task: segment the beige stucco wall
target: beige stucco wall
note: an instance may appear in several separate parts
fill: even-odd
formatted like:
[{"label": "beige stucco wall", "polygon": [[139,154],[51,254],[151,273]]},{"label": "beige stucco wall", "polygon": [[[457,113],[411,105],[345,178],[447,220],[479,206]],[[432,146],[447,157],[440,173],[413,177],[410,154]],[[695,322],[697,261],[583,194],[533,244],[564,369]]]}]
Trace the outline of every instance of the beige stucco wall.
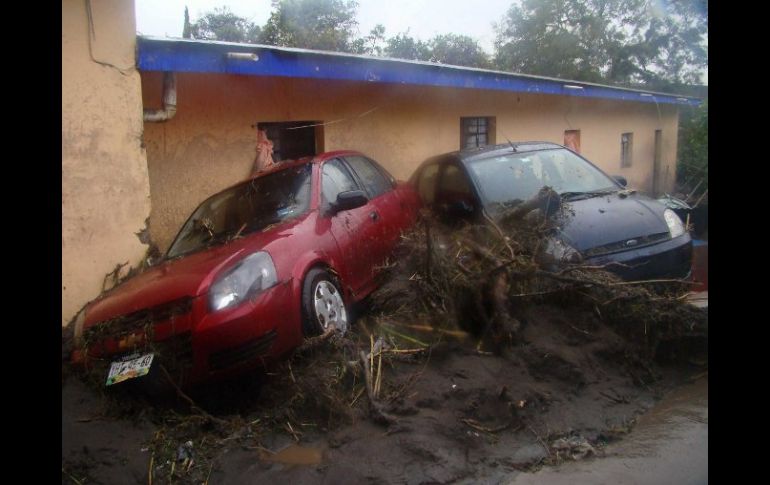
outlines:
[{"label": "beige stucco wall", "polygon": [[104,277],[120,263],[137,264],[147,249],[134,234],[142,229],[149,214],[149,181],[146,157],[141,141],[143,125],[140,75],[135,68],[135,36],[134,1],[90,0],[92,27],[88,21],[86,0],[62,0],[62,325],[66,324],[82,306],[100,293]]},{"label": "beige stucco wall", "polygon": [[[663,129],[663,174],[668,169],[667,185],[673,185],[677,134],[677,109],[666,105],[608,101],[555,96],[461,89],[212,74],[180,73],[178,77],[178,110],[175,118],[164,124],[147,124],[145,131],[153,206],[150,225],[151,234],[162,250],[166,248],[190,212],[206,197],[248,175],[254,156],[255,130],[250,126],[256,122],[321,120],[329,124],[323,127],[325,150],[355,149],[366,153],[380,162],[398,178],[407,179],[419,163],[429,156],[459,148],[460,116],[496,116],[497,142],[504,142],[506,136],[512,140],[542,140],[563,143],[564,130],[581,129],[581,152],[607,172],[625,176],[632,187],[647,191],[652,189],[654,130]],[[162,88],[162,74],[141,73],[145,107],[159,108]],[[633,163],[630,168],[620,168],[620,139],[623,132],[634,132]]]}]

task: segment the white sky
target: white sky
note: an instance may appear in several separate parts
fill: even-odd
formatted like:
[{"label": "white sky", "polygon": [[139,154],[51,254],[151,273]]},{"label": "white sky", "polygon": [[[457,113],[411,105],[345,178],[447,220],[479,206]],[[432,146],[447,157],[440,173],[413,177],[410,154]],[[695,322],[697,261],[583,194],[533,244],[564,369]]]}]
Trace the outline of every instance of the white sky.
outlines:
[{"label": "white sky", "polygon": [[[358,17],[360,36],[365,36],[378,23],[384,24],[386,30],[385,34],[387,38],[408,30],[411,36],[421,40],[427,40],[437,34],[453,33],[472,36],[490,55],[493,51],[494,31],[491,22],[499,22],[514,0],[359,0]],[[225,5],[236,14],[262,26],[268,18],[271,10],[271,0],[135,0],[137,32],[147,35],[181,37],[185,4],[189,10],[191,22],[195,22],[203,13]]]}]

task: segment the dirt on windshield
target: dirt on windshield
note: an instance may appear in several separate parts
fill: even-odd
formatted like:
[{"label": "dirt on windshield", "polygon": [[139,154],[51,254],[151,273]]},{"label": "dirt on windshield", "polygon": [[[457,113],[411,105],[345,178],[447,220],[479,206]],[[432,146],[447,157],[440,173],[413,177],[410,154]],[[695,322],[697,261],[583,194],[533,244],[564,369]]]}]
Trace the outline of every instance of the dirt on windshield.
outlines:
[{"label": "dirt on windshield", "polygon": [[542,466],[602,455],[604,447],[629,432],[638,417],[668,390],[707,370],[708,312],[684,303],[685,288],[659,283],[627,285],[600,268],[573,267],[558,272],[544,271],[537,247],[539,224],[528,234],[519,221],[515,234],[504,226],[441,233],[427,222],[405,238],[394,263],[386,269],[384,283],[361,310],[353,327],[344,337],[332,332],[309,341],[286,360],[257,375],[163,397],[146,395],[140,385],[127,382],[105,390],[100,380],[64,367],[62,384],[62,483],[71,483],[445,483],[499,483]]}]

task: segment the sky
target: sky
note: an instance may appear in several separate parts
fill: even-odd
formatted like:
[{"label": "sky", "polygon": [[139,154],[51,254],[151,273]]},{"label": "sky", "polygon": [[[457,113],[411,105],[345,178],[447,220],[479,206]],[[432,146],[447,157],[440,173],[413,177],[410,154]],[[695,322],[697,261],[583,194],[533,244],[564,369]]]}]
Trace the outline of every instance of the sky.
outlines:
[{"label": "sky", "polygon": [[[437,34],[453,33],[471,36],[489,53],[493,53],[494,31],[492,23],[501,20],[513,0],[486,0],[482,1],[456,0],[359,0],[358,17],[360,36],[366,36],[377,23],[385,25],[386,38],[408,30],[412,37],[425,41]],[[225,5],[236,14],[262,26],[268,18],[271,10],[271,0],[135,0],[137,32],[146,35],[181,37],[185,5],[189,10],[191,22],[195,22],[203,13]]]}]

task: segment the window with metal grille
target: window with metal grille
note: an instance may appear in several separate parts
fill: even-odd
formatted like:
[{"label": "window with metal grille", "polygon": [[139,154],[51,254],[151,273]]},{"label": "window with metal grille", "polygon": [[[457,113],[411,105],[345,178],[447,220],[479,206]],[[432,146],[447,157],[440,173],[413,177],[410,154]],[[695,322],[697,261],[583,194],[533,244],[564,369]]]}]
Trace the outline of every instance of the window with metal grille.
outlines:
[{"label": "window with metal grille", "polygon": [[623,133],[621,136],[621,167],[630,167],[632,164],[632,155],[633,133]]},{"label": "window with metal grille", "polygon": [[495,117],[462,117],[461,122],[460,145],[461,149],[466,148],[480,147],[495,144]]}]

